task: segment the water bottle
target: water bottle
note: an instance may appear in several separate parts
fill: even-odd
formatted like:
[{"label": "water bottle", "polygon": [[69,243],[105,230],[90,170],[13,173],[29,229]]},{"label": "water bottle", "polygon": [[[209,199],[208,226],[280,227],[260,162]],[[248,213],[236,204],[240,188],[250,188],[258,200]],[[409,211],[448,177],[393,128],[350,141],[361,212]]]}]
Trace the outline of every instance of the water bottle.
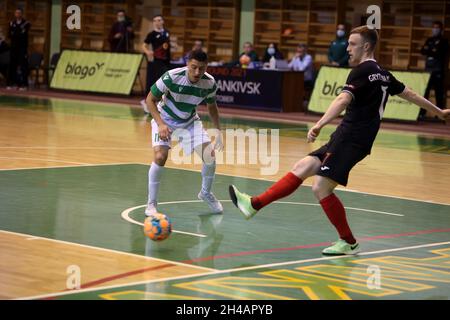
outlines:
[{"label": "water bottle", "polygon": [[269,61],[269,69],[273,69],[272,70],[276,69],[276,60],[274,56],[272,56]]}]

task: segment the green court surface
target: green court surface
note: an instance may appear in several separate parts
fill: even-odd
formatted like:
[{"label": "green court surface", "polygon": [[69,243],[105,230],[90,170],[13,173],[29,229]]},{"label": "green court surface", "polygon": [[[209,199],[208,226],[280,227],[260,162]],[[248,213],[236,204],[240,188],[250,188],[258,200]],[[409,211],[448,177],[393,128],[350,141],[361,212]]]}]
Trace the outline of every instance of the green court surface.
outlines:
[{"label": "green court surface", "polygon": [[[272,182],[222,175],[216,175],[214,191],[218,198],[224,200],[224,215],[210,215],[205,204],[197,200],[201,179],[199,172],[166,168],[161,186],[159,210],[171,217],[175,230],[194,234],[173,233],[170,238],[160,243],[151,242],[143,235],[142,227],[129,221],[143,222],[144,218],[142,207],[146,202],[148,166],[140,164],[126,164],[0,171],[0,226],[4,230],[61,240],[203,266],[216,269],[212,274],[122,287],[105,290],[91,290],[81,293],[66,293],[58,298],[147,299],[209,298],[214,299],[245,298],[258,299],[315,298],[338,299],[347,298],[360,299],[377,298],[410,299],[419,298],[448,299],[450,295],[450,207],[446,205],[344,191],[335,191],[347,208],[349,222],[367,255],[334,259],[323,259],[319,252],[337,238],[336,232],[318,205],[309,187],[302,187],[293,195],[264,209],[252,221],[245,221],[228,199],[228,184],[234,184],[247,193],[256,194],[268,187]],[[367,283],[367,267],[375,265],[382,269],[381,288],[369,289]],[[300,262],[284,265],[278,264],[293,261]],[[438,254],[429,251],[441,249]]]}]

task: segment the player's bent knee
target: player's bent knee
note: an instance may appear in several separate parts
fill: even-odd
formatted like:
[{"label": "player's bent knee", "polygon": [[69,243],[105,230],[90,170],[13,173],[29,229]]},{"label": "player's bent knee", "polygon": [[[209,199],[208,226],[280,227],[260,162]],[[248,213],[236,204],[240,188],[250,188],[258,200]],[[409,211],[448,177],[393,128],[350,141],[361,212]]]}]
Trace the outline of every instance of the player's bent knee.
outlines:
[{"label": "player's bent knee", "polygon": [[312,186],[312,190],[315,196],[318,200],[321,200],[326,197],[333,193],[334,187],[334,186],[326,181],[326,178],[320,176],[316,176],[315,180]]},{"label": "player's bent knee", "polygon": [[155,151],[154,160],[155,163],[160,166],[164,166],[166,162],[168,157],[168,153],[165,151],[158,150],[160,151]]},{"label": "player's bent knee", "polygon": [[309,157],[309,156],[300,160],[293,166],[292,171],[295,175],[303,180],[316,174],[320,166],[320,161],[313,157]]}]

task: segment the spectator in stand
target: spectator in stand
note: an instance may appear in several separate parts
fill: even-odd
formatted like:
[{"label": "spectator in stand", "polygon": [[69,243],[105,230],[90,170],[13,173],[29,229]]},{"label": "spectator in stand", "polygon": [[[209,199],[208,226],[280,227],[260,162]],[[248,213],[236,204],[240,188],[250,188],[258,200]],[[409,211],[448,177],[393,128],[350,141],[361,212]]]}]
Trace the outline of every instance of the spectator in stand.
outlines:
[{"label": "spectator in stand", "polygon": [[276,60],[280,60],[284,59],[283,54],[279,50],[276,43],[270,43],[268,47],[266,48],[263,60],[264,63],[269,62],[272,57],[275,57]]},{"label": "spectator in stand", "polygon": [[12,89],[18,86],[20,90],[27,90],[28,86],[28,35],[31,25],[23,16],[23,11],[20,7],[15,10],[14,19],[9,24],[9,30],[8,34],[11,41],[10,44],[11,49],[10,52],[10,59],[7,89]]},{"label": "spectator in stand", "polygon": [[[432,37],[428,38],[421,50],[421,54],[426,56],[425,72],[426,71],[431,73],[424,97],[429,100],[430,90],[433,89],[436,97],[436,106],[445,110],[446,104],[445,76],[448,66],[448,50],[449,48],[447,39],[443,37],[443,24],[439,21],[435,21],[433,24],[432,33]],[[419,119],[423,119],[426,113],[426,109],[421,109],[419,115]]]},{"label": "spectator in stand", "polygon": [[184,64],[187,64],[188,59],[189,61],[189,56],[191,52],[201,50],[203,50],[203,40],[198,39],[194,41],[194,46],[193,44],[192,49],[183,56],[183,60]]},{"label": "spectator in stand", "polygon": [[330,64],[334,66],[346,67],[348,64],[349,56],[347,50],[348,43],[348,39],[346,35],[345,25],[340,23],[337,27],[336,35],[336,39],[331,42],[328,52],[328,59]]},{"label": "spectator in stand", "polygon": [[132,40],[134,39],[134,34],[131,20],[126,14],[124,10],[117,10],[117,21],[113,24],[108,38],[110,45],[110,52],[116,52],[123,53],[132,52],[133,50]]},{"label": "spectator in stand", "polygon": [[312,88],[314,81],[314,68],[312,56],[307,53],[307,46],[304,44],[299,44],[297,47],[296,52],[294,57],[289,64],[290,70],[299,71],[304,71],[304,80],[305,88]]}]

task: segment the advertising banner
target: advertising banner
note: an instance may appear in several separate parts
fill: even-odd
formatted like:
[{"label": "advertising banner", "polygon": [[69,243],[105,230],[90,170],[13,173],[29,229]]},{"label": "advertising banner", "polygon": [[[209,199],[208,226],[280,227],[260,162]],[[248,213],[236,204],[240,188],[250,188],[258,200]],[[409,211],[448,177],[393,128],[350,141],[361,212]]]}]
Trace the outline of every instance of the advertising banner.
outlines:
[{"label": "advertising banner", "polygon": [[53,77],[50,86],[51,88],[60,89],[82,91],[119,94],[129,95],[134,84],[143,56],[142,54],[117,53],[70,50],[64,50],[60,57]]},{"label": "advertising banner", "polygon": [[217,97],[217,103],[225,105],[235,105],[275,111],[281,111],[282,107],[282,86],[283,76],[282,72],[276,71],[247,69],[223,67],[208,67],[207,71],[215,78],[218,86]]},{"label": "advertising banner", "polygon": [[[311,99],[308,106],[308,110],[321,113],[325,113],[333,100],[341,91],[351,70],[350,68],[342,68],[322,66],[317,77]],[[397,96],[389,96],[384,113],[383,118],[405,120],[416,120],[418,116],[420,109],[416,106],[405,100]],[[429,78],[429,73],[423,72],[391,71],[392,74],[400,81],[420,95],[424,95]]]}]

